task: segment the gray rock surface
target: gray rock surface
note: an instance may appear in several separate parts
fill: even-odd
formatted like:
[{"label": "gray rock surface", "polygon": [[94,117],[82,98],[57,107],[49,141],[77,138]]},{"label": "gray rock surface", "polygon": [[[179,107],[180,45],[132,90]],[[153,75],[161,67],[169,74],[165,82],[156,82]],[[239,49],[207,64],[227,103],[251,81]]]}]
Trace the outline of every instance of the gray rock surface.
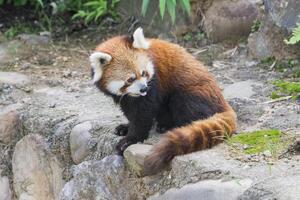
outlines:
[{"label": "gray rock surface", "polygon": [[294,176],[276,177],[270,178],[259,183],[251,187],[251,188],[244,192],[244,194],[239,198],[242,200],[252,200],[269,199],[290,200],[297,199],[300,195],[300,175],[299,173],[297,174],[292,175]]},{"label": "gray rock surface", "polygon": [[90,133],[91,128],[92,130],[92,126],[91,122],[87,122],[89,121],[82,123],[75,126],[72,130],[70,134],[70,146],[71,154],[73,161],[77,164],[78,164],[83,161],[86,156],[88,155],[91,148],[90,145],[92,141],[92,137]]},{"label": "gray rock surface", "polygon": [[25,200],[38,200],[43,199],[48,200],[57,199],[59,193],[63,187],[64,183],[62,176],[63,171],[60,164],[56,158],[49,150],[48,146],[40,135],[32,134],[26,136],[17,143],[13,155],[12,162],[14,186],[14,191],[17,198]]},{"label": "gray rock surface", "polygon": [[257,82],[250,80],[246,80],[248,81],[244,81],[236,82],[232,84],[225,86],[224,91],[223,89],[223,94],[226,99],[240,98],[241,99],[248,99],[255,93],[253,90],[253,85],[259,84]]},{"label": "gray rock surface", "polygon": [[130,145],[124,152],[124,157],[131,170],[138,175],[141,176],[143,175],[143,171],[144,161],[145,158],[149,153],[152,147],[152,145],[140,144],[133,144],[135,145]]},{"label": "gray rock surface", "polygon": [[[3,200],[11,200],[12,198],[12,192],[10,186],[8,177],[5,176],[3,177],[0,176],[0,199]],[[0,173],[1,175],[1,170]]]},{"label": "gray rock surface", "polygon": [[29,77],[23,74],[12,72],[0,72],[0,82],[11,84],[28,84],[30,81]]},{"label": "gray rock surface", "polygon": [[232,40],[236,41],[242,37],[247,37],[250,33],[253,22],[258,16],[258,10],[255,4],[250,1],[241,0],[235,1],[228,0],[226,1],[214,1],[212,5],[205,14],[205,20],[204,25],[205,31],[211,40],[215,42],[219,42],[225,40]]},{"label": "gray rock surface", "polygon": [[86,161],[74,167],[73,172],[74,177],[70,182],[66,183],[61,192],[59,200],[67,200],[96,199],[100,200],[109,199],[120,199],[127,200],[131,199],[129,193],[130,191],[128,187],[132,187],[132,186],[124,184],[125,170],[122,157],[118,156],[109,156],[99,161]]},{"label": "gray rock surface", "polygon": [[190,200],[199,200],[197,199],[206,200],[237,200],[239,196],[243,194],[243,192],[251,186],[252,182],[250,179],[244,179],[240,180],[233,180],[229,181],[223,180],[208,180],[186,185],[179,189],[172,188],[162,195],[156,197],[154,196],[149,198],[149,200],[183,200],[181,199]]}]

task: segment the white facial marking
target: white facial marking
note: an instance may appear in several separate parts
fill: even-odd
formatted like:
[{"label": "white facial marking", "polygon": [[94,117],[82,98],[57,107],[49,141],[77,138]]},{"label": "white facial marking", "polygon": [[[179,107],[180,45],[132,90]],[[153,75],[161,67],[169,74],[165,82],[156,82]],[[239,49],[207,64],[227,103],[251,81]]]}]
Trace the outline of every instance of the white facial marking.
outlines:
[{"label": "white facial marking", "polygon": [[137,80],[127,88],[127,93],[129,93],[129,95],[136,96],[146,96],[147,92],[143,92],[141,93],[140,91],[142,87],[143,86],[147,86],[147,78],[145,77],[143,77],[139,80]]},{"label": "white facial marking", "polygon": [[146,66],[146,69],[149,74],[150,78],[154,75],[154,66],[152,62],[150,61],[149,61]]},{"label": "white facial marking", "polygon": [[141,75],[144,70],[148,72],[149,76],[149,78],[153,78],[152,77],[154,74],[154,66],[150,59],[145,55],[141,54],[142,55],[139,55],[136,61],[136,66],[139,68]]},{"label": "white facial marking", "polygon": [[133,34],[133,47],[135,48],[148,49],[149,47],[149,43],[145,38],[143,33],[143,29],[140,27],[138,28],[137,28]]},{"label": "white facial marking", "polygon": [[112,94],[121,95],[120,89],[125,85],[125,82],[123,81],[112,81],[110,82],[109,82],[107,86],[107,90],[112,93]]},{"label": "white facial marking", "polygon": [[[102,66],[108,63],[112,58],[109,54],[100,52],[95,52],[91,54],[89,58],[90,60],[91,65],[94,71],[94,75],[93,80],[94,83],[100,80],[100,79],[102,75]],[[103,59],[105,62],[102,64],[100,63],[100,59]]]}]

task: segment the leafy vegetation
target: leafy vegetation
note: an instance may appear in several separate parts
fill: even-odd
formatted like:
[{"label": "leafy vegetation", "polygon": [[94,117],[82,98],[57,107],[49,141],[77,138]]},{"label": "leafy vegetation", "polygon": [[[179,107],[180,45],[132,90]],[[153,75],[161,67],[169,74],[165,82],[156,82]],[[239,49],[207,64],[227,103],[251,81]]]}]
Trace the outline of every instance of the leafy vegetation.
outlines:
[{"label": "leafy vegetation", "polygon": [[251,33],[257,32],[259,29],[261,25],[261,22],[259,20],[255,20],[253,23],[253,25],[251,27]]},{"label": "leafy vegetation", "polygon": [[38,18],[38,19],[42,21],[42,29],[51,31],[52,22],[52,18],[54,18],[61,14],[68,12],[72,15],[73,20],[78,18],[83,19],[86,24],[92,22],[92,21],[97,22],[105,15],[109,15],[113,17],[117,16],[115,10],[116,4],[121,0],[10,0],[4,1],[6,0],[0,0],[0,5],[11,5],[20,7],[21,6],[30,6],[35,8]]},{"label": "leafy vegetation", "polygon": [[[166,8],[171,18],[173,24],[175,23],[176,15],[176,8],[178,5],[178,1],[179,3],[179,7],[181,7],[185,13],[186,12],[189,16],[190,12],[190,1],[188,0],[159,0],[158,3],[158,4],[160,15],[163,20],[165,13]],[[149,5],[150,0],[143,0],[141,12],[143,16],[145,16]]]},{"label": "leafy vegetation", "polygon": [[15,24],[17,25],[12,26],[4,32],[4,36],[8,39],[11,39],[18,35],[18,34],[23,33],[31,33],[32,31],[29,27],[24,25],[25,24],[19,23]]},{"label": "leafy vegetation", "polygon": [[227,140],[227,143],[232,146],[240,146],[244,147],[242,151],[246,154],[255,154],[263,152],[267,150],[271,152],[272,155],[279,151],[282,145],[280,144],[281,142],[280,137],[281,139],[281,132],[278,130],[261,130],[257,131],[244,133],[239,134],[232,137]]},{"label": "leafy vegetation", "polygon": [[79,18],[83,18],[86,24],[92,21],[92,20],[96,22],[99,18],[107,14],[112,15],[110,16],[116,17],[117,15],[115,11],[114,12],[115,5],[120,1],[118,0],[112,0],[110,5],[108,5],[108,1],[106,0],[93,0],[95,1],[90,1],[83,4],[83,9],[81,9],[74,15],[73,15],[72,19]]},{"label": "leafy vegetation", "polygon": [[300,24],[298,24],[296,25],[298,26],[293,29],[291,38],[287,40],[284,40],[286,44],[292,45],[297,43],[300,42]]},{"label": "leafy vegetation", "polygon": [[272,83],[278,88],[277,90],[272,92],[270,97],[273,99],[279,98],[280,97],[289,95],[290,96],[295,99],[296,98],[300,95],[300,82],[290,82],[279,80]]}]

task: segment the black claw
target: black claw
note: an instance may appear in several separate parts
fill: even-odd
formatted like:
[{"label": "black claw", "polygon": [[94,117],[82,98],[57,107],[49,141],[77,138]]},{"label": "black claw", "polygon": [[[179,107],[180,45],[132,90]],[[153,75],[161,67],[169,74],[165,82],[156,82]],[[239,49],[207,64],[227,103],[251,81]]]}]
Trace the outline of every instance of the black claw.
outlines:
[{"label": "black claw", "polygon": [[117,152],[119,155],[123,155],[123,153],[126,149],[129,146],[136,143],[137,142],[136,139],[129,137],[124,137],[124,138],[120,140],[116,147]]},{"label": "black claw", "polygon": [[122,124],[118,126],[117,126],[115,130],[115,133],[113,134],[120,136],[126,136],[128,132],[128,125],[126,124]]}]

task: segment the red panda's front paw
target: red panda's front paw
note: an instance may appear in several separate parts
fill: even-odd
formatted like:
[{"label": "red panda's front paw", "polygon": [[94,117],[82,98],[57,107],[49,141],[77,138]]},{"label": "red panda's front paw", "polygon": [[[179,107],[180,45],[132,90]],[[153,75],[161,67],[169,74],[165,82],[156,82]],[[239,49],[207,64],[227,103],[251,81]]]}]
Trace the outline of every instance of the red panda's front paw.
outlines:
[{"label": "red panda's front paw", "polygon": [[132,137],[129,137],[127,136],[125,137],[119,141],[119,142],[116,147],[117,152],[119,155],[123,155],[123,153],[126,149],[129,146],[133,144],[137,143],[137,142],[136,138]]},{"label": "red panda's front paw", "polygon": [[115,130],[114,134],[120,136],[126,136],[128,132],[128,124],[122,124],[118,126],[115,128]]}]

